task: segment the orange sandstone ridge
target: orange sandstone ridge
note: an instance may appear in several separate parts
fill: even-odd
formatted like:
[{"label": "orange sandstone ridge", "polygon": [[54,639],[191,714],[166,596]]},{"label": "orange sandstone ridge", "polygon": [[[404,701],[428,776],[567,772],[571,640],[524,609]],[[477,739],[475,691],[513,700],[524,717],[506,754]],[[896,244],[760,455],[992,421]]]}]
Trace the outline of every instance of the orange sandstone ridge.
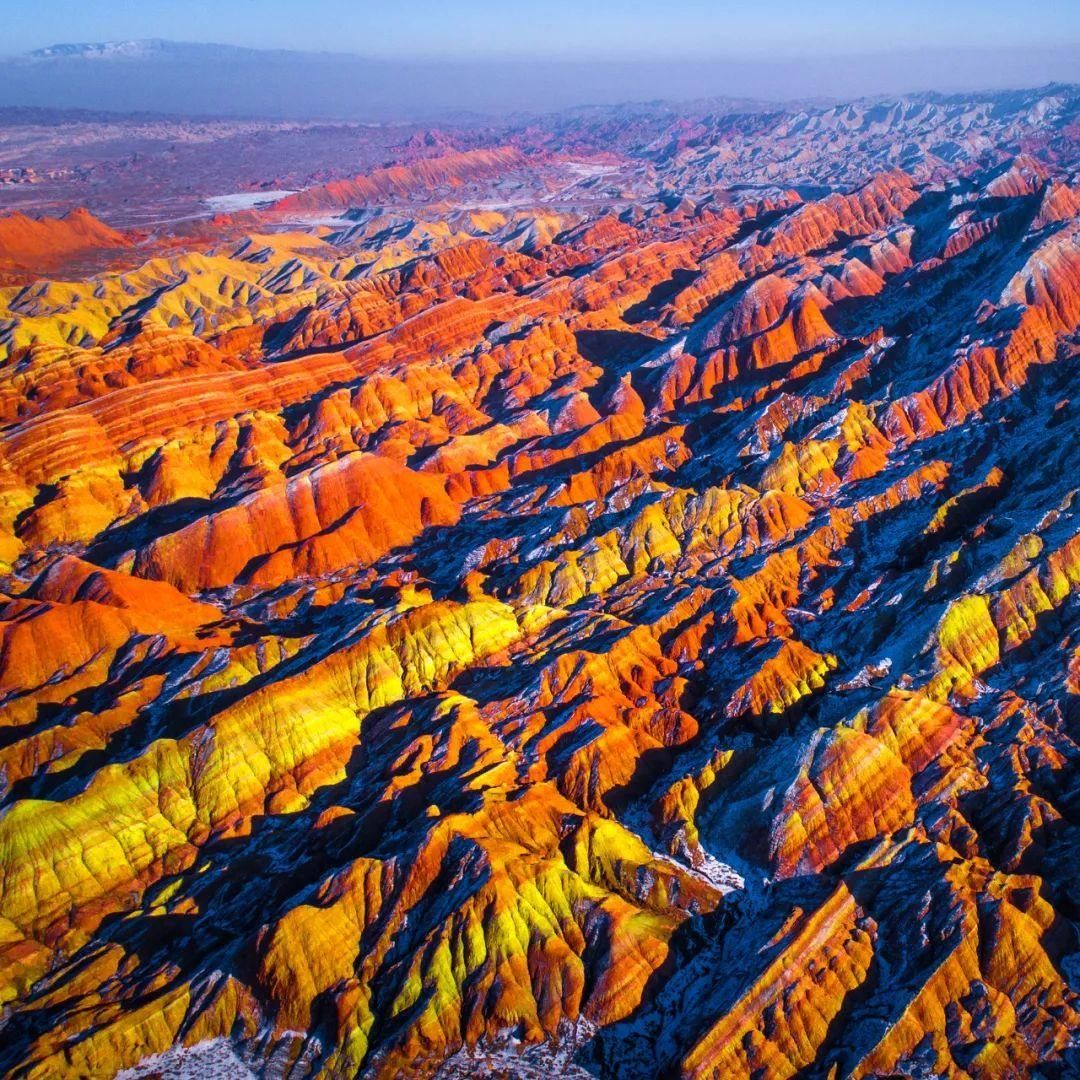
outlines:
[{"label": "orange sandstone ridge", "polygon": [[[800,152],[764,187],[701,191],[687,176],[738,159],[748,128],[673,130],[633,166],[664,191],[636,199],[600,171],[578,166],[584,194],[491,207],[514,183],[549,191],[551,158],[510,147],[447,152],[301,192],[252,217],[252,233],[190,248],[175,238],[131,269],[0,288],[0,1071],[26,1077],[178,1075],[706,1077],[1067,1076],[1075,1067],[1080,1011],[1074,898],[1080,672],[1077,363],[1080,352],[1080,201],[1065,136],[1032,114],[1029,153],[1016,156],[991,113],[954,105],[771,118],[777,141]],[[59,220],[0,219],[0,248],[32,257],[128,242],[79,211]],[[888,128],[916,140],[929,165],[902,171],[871,148],[842,165],[863,174],[814,197],[792,190],[802,170],[838,168],[824,131],[862,142]],[[345,225],[300,227],[297,214],[362,210]],[[574,137],[603,151],[611,127],[582,117]],[[942,132],[980,153],[946,161]],[[398,199],[418,204],[410,218],[382,212]]]},{"label": "orange sandstone ridge", "polygon": [[59,218],[47,217],[33,218],[19,212],[0,217],[0,269],[37,269],[41,267],[58,267],[72,257],[86,252],[131,247],[131,240],[121,233],[109,227],[84,208],[77,208]]},{"label": "orange sandstone ridge", "polygon": [[451,188],[504,171],[525,166],[528,159],[513,146],[465,151],[454,151],[432,158],[423,158],[410,164],[378,169],[369,174],[330,183],[282,198],[274,206],[280,211],[329,211],[395,200],[421,194],[430,195],[445,187]]}]

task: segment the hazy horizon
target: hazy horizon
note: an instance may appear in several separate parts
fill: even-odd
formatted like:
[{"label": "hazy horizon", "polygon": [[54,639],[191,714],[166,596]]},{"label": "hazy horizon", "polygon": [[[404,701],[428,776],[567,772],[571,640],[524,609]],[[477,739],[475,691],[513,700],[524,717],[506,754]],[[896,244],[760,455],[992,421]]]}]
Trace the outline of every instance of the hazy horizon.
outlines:
[{"label": "hazy horizon", "polygon": [[1023,6],[1001,0],[954,0],[945,6],[935,0],[910,0],[902,6],[867,5],[860,0],[830,0],[810,7],[797,0],[772,0],[767,9],[746,3],[676,0],[659,6],[652,0],[593,0],[587,7],[572,0],[538,0],[509,12],[501,0],[417,0],[396,6],[344,0],[310,0],[301,7],[286,0],[187,0],[184,4],[115,0],[90,6],[73,0],[41,0],[33,5],[17,5],[5,15],[6,47],[16,54],[59,42],[143,39],[202,40],[249,47],[348,52],[373,58],[478,59],[541,57],[548,59],[630,59],[764,54],[776,56],[835,55],[945,47],[991,48],[1080,44],[1080,5],[1064,0],[1046,0],[1037,6]]},{"label": "hazy horizon", "polygon": [[[379,58],[355,53],[294,50],[223,53],[219,50],[253,49],[231,43],[174,42],[183,47],[113,59],[60,56],[33,62],[21,57],[1,59],[0,105],[292,119],[425,120],[459,114],[498,115],[541,112],[581,106],[726,97],[774,103],[818,99],[843,99],[933,91],[945,93],[1027,88],[1054,82],[1080,82],[1080,46],[901,49],[845,55],[819,53],[770,62],[747,54],[709,57],[587,60],[542,56],[531,58]],[[102,36],[92,42],[145,40]]]},{"label": "hazy horizon", "polygon": [[[1080,82],[1080,5],[1051,0],[1027,10],[1001,0],[961,0],[943,6],[935,0],[912,0],[900,8],[869,7],[860,0],[830,0],[810,8],[795,0],[772,0],[765,12],[756,4],[678,0],[662,5],[642,0],[595,0],[586,7],[569,0],[540,0],[509,12],[500,0],[420,0],[396,6],[312,0],[300,8],[287,0],[193,0],[182,5],[124,0],[90,6],[70,0],[44,0],[19,6],[6,17],[0,100],[3,105],[302,119],[421,120],[464,114],[540,113],[578,106],[728,97],[773,103],[902,94],[933,90],[948,93],[1035,87],[1052,82]],[[25,60],[27,53],[56,45],[147,40],[184,43],[192,47],[130,58],[55,57],[43,62]],[[218,48],[258,50],[251,54],[213,55]]]}]

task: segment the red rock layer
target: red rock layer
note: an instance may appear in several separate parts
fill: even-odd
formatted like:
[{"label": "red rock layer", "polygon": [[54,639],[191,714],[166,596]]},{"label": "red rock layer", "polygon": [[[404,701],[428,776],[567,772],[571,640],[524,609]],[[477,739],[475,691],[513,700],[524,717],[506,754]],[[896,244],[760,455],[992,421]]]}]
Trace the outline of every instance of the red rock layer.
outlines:
[{"label": "red rock layer", "polygon": [[421,159],[410,164],[376,170],[368,175],[335,182],[285,197],[276,203],[274,209],[284,212],[312,212],[339,209],[396,199],[406,199],[425,194],[524,165],[525,159],[521,152],[511,147],[447,153],[438,157]]},{"label": "red rock layer", "polygon": [[[156,258],[126,272],[0,290],[0,801],[0,1068],[16,1076],[109,1075],[196,1062],[291,1076],[528,1074],[624,1076],[1028,1076],[1069,1067],[1079,1016],[1070,905],[1080,556],[1074,487],[1077,421],[1071,395],[1080,318],[1076,207],[1054,153],[1020,160],[985,103],[914,102],[739,119],[671,127],[635,159],[604,150],[603,173],[578,169],[579,207],[549,181],[551,132],[520,137],[549,156],[502,149],[442,153],[300,195],[258,220],[275,230]],[[469,192],[407,221],[371,214],[338,231],[280,232],[295,214],[443,195]],[[701,190],[717,163],[774,171],[768,192]],[[514,174],[554,197],[524,210],[477,211]],[[845,176],[862,161],[859,177],[814,200],[788,190],[801,175]],[[984,166],[951,167],[949,144],[998,148]],[[764,132],[798,156],[750,165]],[[896,132],[918,139],[910,173],[894,169]],[[613,128],[583,116],[576,138],[601,143]],[[631,205],[622,181],[666,189]]]}]

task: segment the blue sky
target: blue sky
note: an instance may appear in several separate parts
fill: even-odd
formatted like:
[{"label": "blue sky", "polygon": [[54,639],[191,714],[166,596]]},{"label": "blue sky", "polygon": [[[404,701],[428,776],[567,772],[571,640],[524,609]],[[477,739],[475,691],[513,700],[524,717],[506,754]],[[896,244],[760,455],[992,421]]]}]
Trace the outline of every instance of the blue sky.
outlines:
[{"label": "blue sky", "polygon": [[16,53],[53,43],[151,37],[236,44],[264,48],[326,49],[389,57],[414,56],[460,58],[518,56],[577,57],[659,57],[767,54],[785,56],[883,52],[911,49],[1080,44],[1080,0],[822,0],[773,0],[730,2],[711,0],[404,0],[100,0],[5,0],[1,52]]}]

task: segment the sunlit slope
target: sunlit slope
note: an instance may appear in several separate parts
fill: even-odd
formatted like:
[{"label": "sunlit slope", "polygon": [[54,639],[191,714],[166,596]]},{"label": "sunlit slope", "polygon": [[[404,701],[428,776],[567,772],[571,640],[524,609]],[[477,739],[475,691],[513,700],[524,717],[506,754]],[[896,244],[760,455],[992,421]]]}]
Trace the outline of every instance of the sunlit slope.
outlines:
[{"label": "sunlit slope", "polygon": [[[554,1060],[611,1077],[1024,1076],[1067,1053],[1078,1027],[1072,889],[1080,584],[1076,386],[1080,304],[1080,198],[1067,174],[1011,158],[938,179],[890,168],[813,200],[787,188],[650,202],[590,216],[540,209],[409,218],[368,215],[356,225],[267,234],[156,258],[126,272],[0,289],[0,778],[0,1067],[17,1076],[112,1076],[152,1055],[221,1038],[253,1069],[291,1076],[419,1076]],[[516,155],[469,168],[526,167]]]}]

